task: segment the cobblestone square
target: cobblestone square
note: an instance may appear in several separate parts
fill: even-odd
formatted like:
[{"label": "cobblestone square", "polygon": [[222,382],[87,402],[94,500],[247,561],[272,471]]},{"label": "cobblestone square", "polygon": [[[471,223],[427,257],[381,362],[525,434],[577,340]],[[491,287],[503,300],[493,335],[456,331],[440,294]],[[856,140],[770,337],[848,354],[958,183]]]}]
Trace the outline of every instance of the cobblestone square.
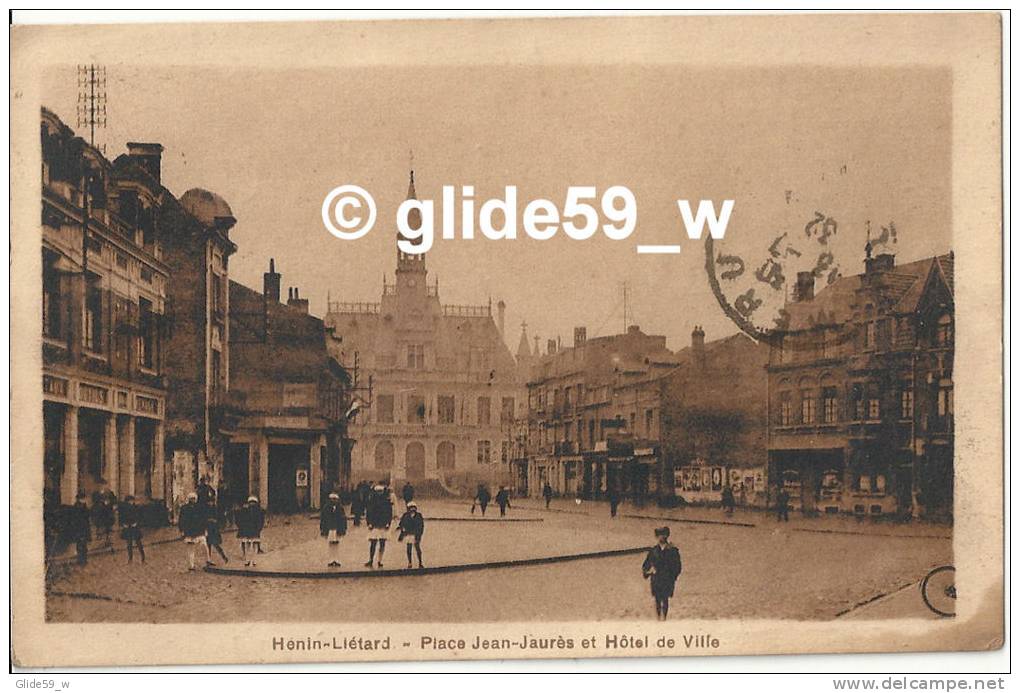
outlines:
[{"label": "cobblestone square", "polygon": [[[541,517],[541,522],[498,523],[439,521],[428,523],[423,542],[427,566],[436,560],[498,561],[530,555],[570,554],[605,548],[652,545],[652,528],[666,524],[682,554],[684,566],[670,618],[776,618],[823,620],[853,616],[858,605],[916,584],[933,567],[953,562],[948,529],[931,525],[893,525],[847,521],[780,523],[759,513],[738,513],[731,517],[714,510],[668,510],[623,506],[614,520],[603,503],[554,502],[549,511],[524,503],[509,512],[509,518]],[[68,564],[48,588],[47,619],[58,622],[231,622],[254,621],[340,622],[488,622],[646,619],[654,617],[647,582],[641,577],[642,554],[436,575],[319,579],[236,576],[187,571],[186,547],[178,541],[149,546],[146,564],[128,564],[121,545],[114,554],[93,556],[84,568]],[[264,533],[266,553],[259,562],[272,567],[288,554],[309,565],[326,560],[317,520],[305,516],[273,517]],[[363,526],[345,537],[344,560],[360,565],[368,556]],[[471,518],[468,504],[421,503],[425,515]],[[387,546],[386,567],[404,566],[403,546],[392,540]],[[240,550],[232,533],[223,542],[232,564],[240,561]],[[912,616],[932,617],[918,600]],[[869,618],[883,618],[881,606],[868,609]]]}]

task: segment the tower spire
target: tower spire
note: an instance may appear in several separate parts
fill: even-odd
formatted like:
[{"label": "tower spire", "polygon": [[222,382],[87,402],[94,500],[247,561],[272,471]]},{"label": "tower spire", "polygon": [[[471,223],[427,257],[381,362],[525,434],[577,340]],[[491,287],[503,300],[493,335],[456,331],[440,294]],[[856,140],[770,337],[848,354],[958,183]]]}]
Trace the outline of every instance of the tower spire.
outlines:
[{"label": "tower spire", "polygon": [[527,333],[527,323],[522,321],[521,326],[521,334],[516,354],[518,362],[529,359],[532,354],[529,344],[529,339]]},{"label": "tower spire", "polygon": [[[424,253],[418,254],[405,253],[397,246],[398,271],[425,271],[425,258]],[[411,209],[407,218],[408,226],[412,229],[417,230],[421,228],[422,220],[420,209]],[[409,172],[409,185],[406,200],[417,200],[414,179],[413,167]],[[404,240],[417,244],[409,239],[405,239],[398,229],[397,234],[397,241]]]}]

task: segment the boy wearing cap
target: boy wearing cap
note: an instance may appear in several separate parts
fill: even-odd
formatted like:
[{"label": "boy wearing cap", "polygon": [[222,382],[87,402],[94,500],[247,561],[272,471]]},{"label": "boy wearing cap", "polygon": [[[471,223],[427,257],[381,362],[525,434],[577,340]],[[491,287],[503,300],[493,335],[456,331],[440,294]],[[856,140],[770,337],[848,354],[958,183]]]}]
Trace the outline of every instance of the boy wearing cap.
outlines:
[{"label": "boy wearing cap", "polygon": [[264,514],[259,504],[257,497],[251,496],[247,499],[247,504],[237,511],[235,517],[235,522],[237,526],[237,534],[240,544],[243,558],[246,566],[256,565],[255,558],[261,543],[261,533],[265,521]]},{"label": "boy wearing cap", "polygon": [[330,559],[326,567],[342,567],[339,558],[340,538],[346,534],[347,528],[347,518],[338,493],[334,492],[329,494],[327,504],[320,510],[320,535],[326,537],[328,552]]},{"label": "boy wearing cap", "polygon": [[391,495],[383,485],[377,484],[373,489],[368,501],[366,509],[366,523],[369,529],[368,536],[370,546],[369,561],[365,563],[365,567],[372,567],[377,545],[378,543],[378,567],[384,567],[382,562],[386,543],[387,533],[393,520],[393,504],[391,500]]},{"label": "boy wearing cap", "polygon": [[412,546],[416,554],[419,569],[423,568],[421,547],[420,543],[424,528],[424,519],[418,511],[417,505],[413,501],[407,504],[407,509],[400,519],[397,527],[399,531],[398,540],[406,543],[407,565],[408,569],[412,568]]},{"label": "boy wearing cap", "polygon": [[188,548],[188,557],[189,571],[196,570],[195,555],[198,545],[205,545],[206,521],[207,516],[205,507],[198,504],[198,495],[193,492],[188,495],[186,504],[181,508],[178,521],[178,527]]},{"label": "boy wearing cap", "polygon": [[673,596],[676,581],[682,570],[682,565],[679,549],[669,542],[670,531],[668,527],[661,527],[654,530],[657,542],[649,551],[643,564],[642,569],[644,577],[650,579],[651,592],[655,602],[656,613],[658,620],[666,620],[668,613],[668,599]]}]

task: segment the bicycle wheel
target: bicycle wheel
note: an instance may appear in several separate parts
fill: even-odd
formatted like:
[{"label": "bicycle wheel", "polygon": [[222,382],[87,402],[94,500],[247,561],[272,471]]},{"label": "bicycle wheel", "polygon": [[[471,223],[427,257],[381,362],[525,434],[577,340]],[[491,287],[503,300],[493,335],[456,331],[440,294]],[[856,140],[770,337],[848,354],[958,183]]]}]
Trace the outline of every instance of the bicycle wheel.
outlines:
[{"label": "bicycle wheel", "polygon": [[935,569],[928,574],[922,582],[921,587],[922,598],[926,606],[933,612],[942,617],[955,617],[956,599],[955,574],[955,567],[947,565]]}]

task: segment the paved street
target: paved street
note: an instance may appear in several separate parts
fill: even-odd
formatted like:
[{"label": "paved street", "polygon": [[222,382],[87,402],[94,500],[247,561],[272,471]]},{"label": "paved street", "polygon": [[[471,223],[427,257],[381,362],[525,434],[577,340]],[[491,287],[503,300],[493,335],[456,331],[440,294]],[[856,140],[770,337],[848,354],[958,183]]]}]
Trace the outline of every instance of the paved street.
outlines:
[{"label": "paved street", "polygon": [[[858,605],[920,580],[932,567],[953,562],[947,527],[861,523],[840,518],[798,519],[781,525],[759,513],[739,513],[730,519],[713,509],[670,510],[621,508],[621,513],[676,518],[672,520],[621,517],[611,521],[603,504],[554,502],[552,513],[540,509],[541,503],[520,500],[510,517],[543,517],[543,522],[507,523],[433,522],[428,526],[423,544],[428,565],[430,543],[438,547],[474,541],[471,557],[505,561],[508,554],[544,553],[570,554],[590,550],[603,535],[605,548],[652,543],[652,528],[668,523],[685,562],[671,616],[678,618],[755,618],[828,619],[855,615]],[[207,622],[252,620],[325,621],[455,621],[570,620],[582,614],[596,620],[653,618],[647,584],[640,576],[641,555],[635,555],[438,575],[413,575],[375,579],[341,578],[321,580],[217,575],[186,570],[185,547],[175,542],[150,547],[146,565],[127,565],[124,553],[94,556],[85,568],[69,565],[50,587],[46,614],[53,621],[100,621]],[[265,533],[266,562],[294,547],[317,545],[318,521],[307,517],[273,518]],[[470,517],[468,504],[421,503],[426,517]],[[403,565],[402,546],[388,546],[387,567]],[[228,533],[225,546],[232,561],[240,559],[236,540]],[[362,528],[346,539],[355,556],[358,543],[365,544]],[[876,601],[867,609],[871,618],[889,617]],[[713,524],[731,520],[756,526]]]}]

